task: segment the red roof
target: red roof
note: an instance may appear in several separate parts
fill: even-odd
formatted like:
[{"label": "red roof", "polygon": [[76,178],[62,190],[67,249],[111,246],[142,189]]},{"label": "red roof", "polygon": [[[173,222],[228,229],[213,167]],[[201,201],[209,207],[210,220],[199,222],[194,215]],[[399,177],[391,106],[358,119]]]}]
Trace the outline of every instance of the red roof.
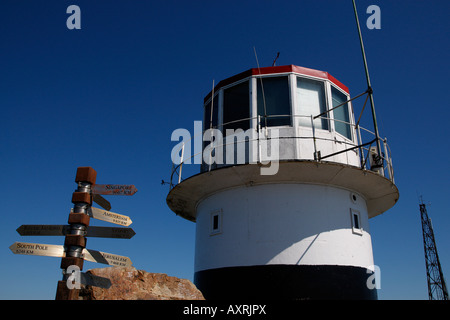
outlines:
[{"label": "red roof", "polygon": [[[349,94],[349,88],[343,84],[327,72],[297,66],[293,65],[286,65],[284,66],[280,66],[257,68],[253,68],[228,78],[221,81],[215,86],[214,91],[216,92],[222,87],[233,83],[251,76],[258,75],[274,74],[283,73],[297,73],[303,75],[311,76],[327,80],[329,80],[334,84]],[[205,103],[211,96],[211,91],[204,99]]]}]

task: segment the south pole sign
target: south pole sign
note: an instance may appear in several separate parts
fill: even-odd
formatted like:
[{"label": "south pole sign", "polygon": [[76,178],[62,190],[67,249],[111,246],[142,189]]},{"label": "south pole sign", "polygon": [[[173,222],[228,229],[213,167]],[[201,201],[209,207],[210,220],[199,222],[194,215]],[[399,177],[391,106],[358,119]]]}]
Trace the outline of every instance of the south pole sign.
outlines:
[{"label": "south pole sign", "polygon": [[[96,177],[97,173],[92,167],[78,167],[75,179],[78,186],[72,196],[73,209],[69,213],[68,225],[22,225],[16,229],[21,236],[65,236],[64,245],[45,244],[22,242],[15,242],[9,248],[14,254],[57,257],[61,258],[61,268],[63,272],[63,280],[58,282],[56,294],[56,300],[78,300],[80,284],[98,286],[104,288],[108,288],[112,285],[109,279],[80,272],[84,261],[99,263],[120,267],[127,267],[132,266],[131,258],[125,256],[103,252],[86,248],[86,237],[96,237],[126,239],[130,239],[136,234],[133,229],[127,228],[132,222],[128,216],[110,212],[111,206],[108,200],[104,199],[101,195],[113,195],[132,196],[138,191],[134,185],[126,185],[110,184],[106,185],[96,184]],[[89,226],[91,217],[97,219],[120,225],[125,227],[104,227]],[[93,201],[100,205],[103,209],[91,207]]]},{"label": "south pole sign", "polygon": [[[14,242],[9,248],[14,254],[29,255],[42,256],[57,257],[62,258],[67,256],[65,252],[64,246],[60,245],[42,244],[36,243]],[[84,248],[82,252],[83,259],[92,262],[100,263],[109,265],[113,266],[128,267],[132,266],[132,263],[129,257],[122,256],[98,251]]]},{"label": "south pole sign", "polygon": [[64,246],[60,245],[40,244],[36,243],[14,242],[9,248],[14,254],[29,255],[45,256],[56,257],[65,257]]}]

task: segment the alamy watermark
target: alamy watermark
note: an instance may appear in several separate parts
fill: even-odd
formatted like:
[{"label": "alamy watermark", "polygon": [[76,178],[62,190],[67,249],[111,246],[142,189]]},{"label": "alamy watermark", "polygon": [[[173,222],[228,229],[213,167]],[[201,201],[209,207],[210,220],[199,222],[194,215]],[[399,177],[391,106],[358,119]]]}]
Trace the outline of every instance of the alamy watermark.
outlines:
[{"label": "alamy watermark", "polygon": [[[67,7],[66,12],[67,14],[71,14],[66,21],[66,25],[69,30],[77,29],[81,29],[81,8],[77,5],[71,5]],[[371,30],[374,29],[381,29],[381,10],[379,6],[375,5],[370,5],[365,12],[371,16],[367,19],[366,24],[367,28]]]},{"label": "alamy watermark", "polygon": [[381,289],[381,271],[379,266],[375,265],[369,265],[367,269],[367,274],[371,274],[368,278],[366,282],[366,284],[367,288],[371,290],[376,289]]},{"label": "alamy watermark", "polygon": [[81,287],[81,272],[79,267],[75,265],[71,265],[66,269],[65,274],[69,276],[66,281],[67,288],[70,289],[80,289]]},{"label": "alamy watermark", "polygon": [[66,25],[69,30],[77,29],[81,29],[81,11],[79,6],[75,5],[71,5],[67,7],[66,12],[68,14],[72,14],[67,18],[66,22]]},{"label": "alamy watermark", "polygon": [[371,30],[376,29],[381,29],[381,10],[379,6],[375,5],[371,5],[367,8],[366,13],[371,15],[367,18],[366,24],[367,28]]},{"label": "alamy watermark", "polygon": [[[262,165],[260,171],[261,175],[274,175],[278,172],[279,166],[279,131],[275,128],[268,129],[264,128],[259,132],[255,129],[225,129],[225,137],[220,129],[207,129],[202,134],[202,121],[194,121],[194,135],[192,136],[189,130],[180,128],[173,131],[171,137],[171,141],[181,141],[172,148],[171,157],[172,161],[175,165],[184,164],[202,164],[211,165],[215,164],[220,165],[232,165],[249,163],[254,164],[258,163]],[[203,148],[204,142],[209,143]]]}]

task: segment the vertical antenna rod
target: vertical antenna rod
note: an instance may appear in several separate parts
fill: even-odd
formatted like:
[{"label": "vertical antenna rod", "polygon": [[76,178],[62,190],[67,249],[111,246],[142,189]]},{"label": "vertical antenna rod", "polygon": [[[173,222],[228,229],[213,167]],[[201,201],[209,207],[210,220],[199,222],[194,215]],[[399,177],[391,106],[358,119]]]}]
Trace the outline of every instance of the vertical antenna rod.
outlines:
[{"label": "vertical antenna rod", "polygon": [[213,116],[214,100],[214,94],[215,82],[213,78],[212,84],[211,99],[210,117],[210,129],[212,129],[213,125],[212,126]]},{"label": "vertical antenna rod", "polygon": [[368,93],[370,97],[370,101],[372,113],[374,127],[374,131],[376,139],[377,145],[377,151],[379,158],[381,161],[381,167],[383,167],[383,159],[382,157],[380,139],[378,131],[378,127],[376,117],[374,102],[373,97],[373,93],[368,69],[366,57],[362,36],[359,20],[356,7],[355,0],[351,0],[353,1],[353,5],[356,22],[358,31],[361,49],[364,65],[367,82],[368,88]]},{"label": "vertical antenna rod", "polygon": [[261,72],[259,63],[257,55],[255,46],[253,46],[255,56],[257,64],[258,72],[260,76],[260,81],[262,92],[263,101],[264,113],[265,126],[266,130],[266,136],[267,134],[267,119],[266,104],[264,91],[263,82],[261,75]]}]

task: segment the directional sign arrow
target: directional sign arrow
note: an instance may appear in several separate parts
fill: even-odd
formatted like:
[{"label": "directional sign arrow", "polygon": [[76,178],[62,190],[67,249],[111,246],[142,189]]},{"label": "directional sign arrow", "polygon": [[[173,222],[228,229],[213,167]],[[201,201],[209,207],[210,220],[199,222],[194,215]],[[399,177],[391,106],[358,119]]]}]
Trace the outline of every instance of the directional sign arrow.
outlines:
[{"label": "directional sign arrow", "polygon": [[93,201],[97,203],[99,205],[104,209],[109,211],[110,209],[111,211],[111,206],[110,202],[105,199],[105,198],[98,194],[93,194]]},{"label": "directional sign arrow", "polygon": [[89,215],[93,218],[112,223],[125,226],[129,226],[132,222],[132,220],[127,216],[100,209],[99,208],[91,207],[89,211]]},{"label": "directional sign arrow", "polygon": [[[16,242],[9,247],[11,251],[15,254],[32,255],[44,256],[59,257],[65,257],[64,246],[60,245],[56,245],[42,244],[32,243]],[[95,250],[89,249],[84,248],[82,252],[83,258],[88,261],[106,264],[116,266],[124,267],[128,267],[132,265],[130,258],[118,255],[101,252]]]},{"label": "directional sign arrow", "polygon": [[92,186],[92,191],[94,194],[109,195],[123,195],[130,196],[134,195],[137,191],[137,188],[133,185],[127,185],[107,184],[103,185],[99,184],[96,184]]},{"label": "directional sign arrow", "polygon": [[[16,231],[22,236],[63,236],[69,233],[70,227],[69,225],[21,225]],[[115,227],[102,227],[88,226],[86,236],[91,237],[115,238],[128,239],[132,238],[136,234],[133,229],[129,228]]]},{"label": "directional sign arrow", "polygon": [[64,236],[67,232],[70,226],[66,225],[21,225],[20,227],[15,230],[22,236]]},{"label": "directional sign arrow", "polygon": [[9,247],[11,251],[15,254],[32,255],[44,256],[59,257],[65,257],[64,246],[60,245],[56,245],[42,244],[32,243],[16,242]]},{"label": "directional sign arrow", "polygon": [[101,263],[115,266],[124,267],[128,267],[132,265],[130,258],[113,254],[105,253],[90,249],[83,249],[82,253],[85,260],[93,262]]},{"label": "directional sign arrow", "polygon": [[101,227],[89,226],[87,229],[87,236],[90,237],[116,238],[129,239],[133,237],[136,233],[135,232],[132,228],[112,227]]},{"label": "directional sign arrow", "polygon": [[80,283],[84,285],[94,286],[102,288],[108,289],[112,286],[110,279],[108,278],[98,276],[88,273],[80,272]]}]

